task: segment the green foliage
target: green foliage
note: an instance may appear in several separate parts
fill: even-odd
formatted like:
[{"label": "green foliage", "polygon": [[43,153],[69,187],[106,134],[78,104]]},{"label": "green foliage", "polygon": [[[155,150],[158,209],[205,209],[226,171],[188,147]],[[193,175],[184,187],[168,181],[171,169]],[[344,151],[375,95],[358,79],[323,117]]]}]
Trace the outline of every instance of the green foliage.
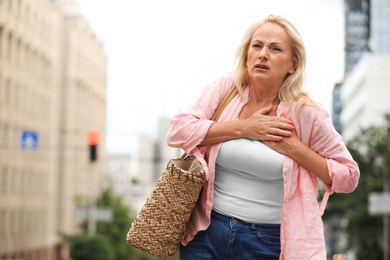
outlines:
[{"label": "green foliage", "polygon": [[66,238],[70,244],[70,255],[73,260],[88,260],[92,259],[97,260],[113,260],[113,250],[106,238],[102,236],[98,235],[87,235],[83,235],[75,236]]},{"label": "green foliage", "polygon": [[383,259],[383,216],[371,216],[368,211],[368,197],[371,192],[383,192],[384,183],[389,181],[388,177],[390,174],[390,115],[385,115],[385,124],[381,126],[372,126],[365,129],[361,129],[360,134],[346,144],[353,157],[357,162],[359,166],[361,174],[357,189],[352,194],[334,194],[330,196],[327,208],[324,215],[324,220],[333,219],[332,223],[336,232],[341,231],[347,234],[347,249],[355,250],[357,259]]},{"label": "green foliage", "polygon": [[[113,212],[113,217],[112,221],[108,223],[101,222],[97,222],[96,233],[105,237],[109,241],[110,245],[113,249],[114,253],[113,259],[118,260],[155,260],[159,258],[153,256],[133,247],[126,243],[126,236],[133,220],[130,208],[123,202],[122,198],[114,194],[112,188],[108,188],[103,191],[97,199],[97,207],[110,208]],[[84,232],[87,232],[87,223],[85,222],[82,226]],[[176,258],[167,258],[170,259],[178,259]]]},{"label": "green foliage", "polygon": [[[96,233],[102,235],[109,241],[111,246],[114,250],[114,260],[120,260],[133,259],[135,250],[128,245],[125,240],[127,232],[131,225],[133,219],[130,218],[131,212],[129,207],[123,203],[122,199],[114,194],[111,188],[103,190],[99,197],[97,199],[97,207],[107,208],[111,208],[113,212],[113,217],[112,221],[108,223],[102,222],[97,222]],[[84,232],[87,232],[87,222],[82,224],[82,228]]]},{"label": "green foliage", "polygon": [[[70,253],[72,260],[155,260],[160,259],[131,246],[126,241],[126,236],[133,220],[130,208],[123,202],[122,198],[114,194],[112,188],[106,188],[97,199],[97,208],[110,208],[113,213],[113,217],[112,221],[108,223],[102,222],[97,222],[96,231],[96,235],[87,235],[87,230],[88,224],[86,220],[81,224],[81,228],[84,234],[73,236],[62,235],[63,239],[69,243],[70,247]],[[76,200],[77,205],[85,206],[87,199],[78,197]],[[169,260],[179,260],[179,253],[174,256],[166,258]]]},{"label": "green foliage", "polygon": [[130,218],[130,209],[123,203],[121,198],[114,195],[111,189],[108,189],[103,192],[101,196],[97,202],[98,207],[108,207],[112,208],[113,212],[113,221],[110,223],[97,223],[97,232],[100,234],[104,234],[112,242],[115,249],[115,259],[120,260],[127,259],[131,259],[131,255],[133,254],[133,251],[125,241],[126,235],[129,228],[133,219]]}]

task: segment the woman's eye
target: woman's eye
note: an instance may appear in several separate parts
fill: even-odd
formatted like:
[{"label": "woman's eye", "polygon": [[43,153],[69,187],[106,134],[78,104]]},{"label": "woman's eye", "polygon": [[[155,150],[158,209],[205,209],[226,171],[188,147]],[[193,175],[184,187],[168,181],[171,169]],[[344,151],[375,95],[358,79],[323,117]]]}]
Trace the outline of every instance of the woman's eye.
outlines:
[{"label": "woman's eye", "polygon": [[272,50],[277,51],[282,51],[282,49],[278,47],[273,47]]},{"label": "woman's eye", "polygon": [[261,48],[261,45],[257,44],[253,44],[252,47],[257,48]]}]

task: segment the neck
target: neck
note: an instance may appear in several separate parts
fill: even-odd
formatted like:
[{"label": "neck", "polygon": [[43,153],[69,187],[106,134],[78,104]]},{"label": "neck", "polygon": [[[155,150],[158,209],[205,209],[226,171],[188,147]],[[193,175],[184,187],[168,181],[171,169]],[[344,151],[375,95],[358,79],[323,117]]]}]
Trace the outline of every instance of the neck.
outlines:
[{"label": "neck", "polygon": [[269,90],[269,89],[265,91],[258,89],[250,88],[248,103],[250,103],[257,106],[267,106],[270,104],[277,105],[280,103],[279,94],[278,92],[274,92]]},{"label": "neck", "polygon": [[264,104],[268,106],[270,104],[278,105],[280,103],[279,96],[279,91],[281,87],[283,82],[277,82],[269,80],[257,80],[251,79],[248,85],[250,89],[250,98],[254,104],[260,105],[264,105]]}]

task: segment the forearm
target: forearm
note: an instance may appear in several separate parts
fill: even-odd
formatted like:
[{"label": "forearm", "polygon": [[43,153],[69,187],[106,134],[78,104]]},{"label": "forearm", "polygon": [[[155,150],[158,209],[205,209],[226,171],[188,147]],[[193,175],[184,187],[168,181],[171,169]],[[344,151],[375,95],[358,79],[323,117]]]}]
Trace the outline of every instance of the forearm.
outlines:
[{"label": "forearm", "polygon": [[204,139],[200,144],[201,145],[206,145],[218,143],[234,139],[243,137],[242,124],[240,124],[238,120],[236,121],[235,121],[215,123],[210,127]]},{"label": "forearm", "polygon": [[262,115],[266,110],[262,111],[260,110],[258,114],[247,119],[239,120],[235,120],[227,122],[215,123],[210,127],[204,139],[200,145],[205,145],[217,143],[238,138],[248,138],[254,140],[265,141],[263,140],[275,141],[279,141],[286,137],[291,136],[294,127],[290,123],[288,119],[281,117]]},{"label": "forearm", "polygon": [[332,186],[332,181],[330,177],[327,165],[326,159],[319,154],[315,152],[301,142],[300,145],[295,148],[290,150],[291,152],[287,155],[290,157],[320,179],[325,183]]}]

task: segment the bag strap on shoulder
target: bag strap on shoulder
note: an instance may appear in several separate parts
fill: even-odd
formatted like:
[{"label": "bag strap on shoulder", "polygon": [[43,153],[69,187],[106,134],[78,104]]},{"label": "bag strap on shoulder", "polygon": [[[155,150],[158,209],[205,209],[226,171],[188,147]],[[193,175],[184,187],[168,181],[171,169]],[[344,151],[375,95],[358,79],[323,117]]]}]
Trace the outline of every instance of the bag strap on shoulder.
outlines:
[{"label": "bag strap on shoulder", "polygon": [[[232,85],[232,86],[219,104],[216,110],[213,115],[210,119],[216,122],[219,118],[225,108],[230,102],[238,93],[238,91],[234,83],[234,81]],[[187,154],[184,152],[181,157],[181,159],[183,159],[187,158]]]},{"label": "bag strap on shoulder", "polygon": [[231,87],[227,93],[218,106],[214,114],[211,118],[211,120],[216,121],[217,121],[225,108],[230,102],[238,93],[238,91],[234,83],[233,83]]}]

